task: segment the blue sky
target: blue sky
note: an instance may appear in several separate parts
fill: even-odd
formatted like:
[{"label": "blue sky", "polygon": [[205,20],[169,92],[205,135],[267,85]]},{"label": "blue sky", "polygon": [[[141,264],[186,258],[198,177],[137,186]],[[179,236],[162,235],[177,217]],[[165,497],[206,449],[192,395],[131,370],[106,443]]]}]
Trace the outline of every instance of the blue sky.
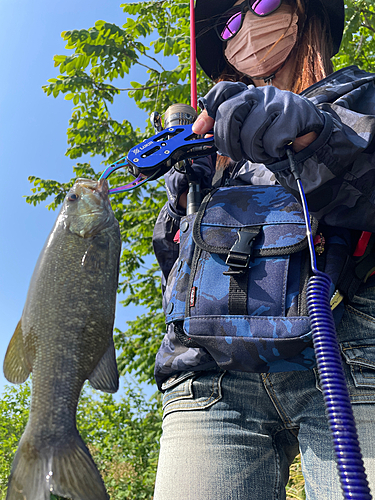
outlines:
[{"label": "blue sky", "polygon": [[[121,25],[125,23],[126,17],[119,5],[125,0],[65,0],[61,2],[52,2],[45,0],[0,0],[1,29],[0,34],[0,66],[1,70],[0,87],[0,151],[2,195],[0,199],[0,310],[1,324],[0,347],[0,394],[6,382],[2,372],[2,364],[8,343],[21,316],[29,283],[38,255],[58,213],[45,209],[47,203],[34,207],[26,203],[23,196],[29,194],[31,186],[26,178],[30,175],[64,181],[71,179],[74,162],[65,156],[67,145],[66,131],[71,114],[72,102],[59,98],[47,97],[42,90],[42,85],[59,74],[53,64],[53,55],[66,53],[61,35],[64,30],[90,28],[100,19]],[[116,117],[129,119],[134,126],[145,127],[147,117],[125,93],[117,98],[115,110]],[[135,311],[118,306],[116,316],[116,326],[123,328],[126,321],[135,317]],[[132,71],[120,85],[128,87],[131,80],[142,81],[141,71]],[[99,158],[89,158],[96,172],[101,170]]]}]

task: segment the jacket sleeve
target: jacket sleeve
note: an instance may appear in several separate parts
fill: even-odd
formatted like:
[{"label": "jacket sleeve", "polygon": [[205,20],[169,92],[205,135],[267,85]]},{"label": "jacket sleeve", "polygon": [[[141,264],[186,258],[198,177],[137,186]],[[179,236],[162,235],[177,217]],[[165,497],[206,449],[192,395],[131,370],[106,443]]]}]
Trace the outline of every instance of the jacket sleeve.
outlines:
[{"label": "jacket sleeve", "polygon": [[[317,219],[329,225],[375,232],[375,99],[374,83],[368,83],[332,103],[317,103],[325,117],[325,126],[318,138],[309,146],[294,156],[300,168],[302,182],[310,211]],[[267,166],[274,173],[281,184],[297,196],[297,187],[289,167],[288,161],[284,160]]]},{"label": "jacket sleeve", "polygon": [[174,211],[169,202],[167,202],[160,212],[155,225],[153,233],[153,248],[162,272],[162,292],[164,293],[167,279],[175,261],[178,257],[179,247],[178,243],[174,241],[176,234],[179,229],[181,215]]}]

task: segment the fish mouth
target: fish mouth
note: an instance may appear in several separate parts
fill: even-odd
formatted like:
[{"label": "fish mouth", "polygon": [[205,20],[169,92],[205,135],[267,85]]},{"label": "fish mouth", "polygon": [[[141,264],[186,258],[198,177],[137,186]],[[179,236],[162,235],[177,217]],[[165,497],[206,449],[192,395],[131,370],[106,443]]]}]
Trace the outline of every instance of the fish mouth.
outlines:
[{"label": "fish mouth", "polygon": [[108,196],[108,182],[104,179],[97,181],[92,179],[78,178],[66,197],[64,205],[61,212],[61,219],[67,229],[81,237],[86,238],[93,236],[105,228],[113,224],[114,217]]},{"label": "fish mouth", "polygon": [[108,181],[105,179],[101,179],[98,181],[90,179],[78,178],[73,186],[72,191],[77,195],[81,197],[87,195],[95,195],[91,198],[96,204],[100,205],[104,201],[108,201],[108,190],[109,192]]},{"label": "fish mouth", "polygon": [[96,190],[103,198],[107,198],[108,196],[109,187],[108,186],[108,180],[103,178],[98,181]]}]

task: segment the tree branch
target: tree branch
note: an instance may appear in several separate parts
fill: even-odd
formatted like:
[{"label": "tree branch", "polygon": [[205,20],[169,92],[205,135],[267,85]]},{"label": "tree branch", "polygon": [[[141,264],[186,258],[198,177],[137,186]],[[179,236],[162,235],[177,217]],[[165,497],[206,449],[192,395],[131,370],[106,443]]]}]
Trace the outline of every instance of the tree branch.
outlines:
[{"label": "tree branch", "polygon": [[116,90],[123,91],[128,91],[145,90],[150,89],[164,85],[165,85],[169,82],[162,82],[160,83],[148,86],[139,87],[137,88],[132,88],[118,89]]},{"label": "tree branch", "polygon": [[365,23],[361,23],[361,26],[375,33],[375,28],[371,27],[373,26],[368,25]]},{"label": "tree branch", "polygon": [[[156,74],[160,75],[160,72],[157,70],[148,66],[145,64],[139,62],[139,59],[136,64],[138,64],[148,69],[153,72],[158,73]],[[146,56],[149,57],[152,59],[151,56]],[[163,71],[165,71],[164,69]]]},{"label": "tree branch", "polygon": [[[163,72],[165,69],[159,61],[155,58],[146,53],[146,51],[142,50],[134,44],[133,43],[129,44],[132,45],[136,51],[137,49],[141,54],[155,62],[155,63],[159,65]],[[155,69],[154,71],[156,71]]]},{"label": "tree branch", "polygon": [[363,15],[365,19],[366,22],[365,23],[361,23],[361,26],[364,27],[369,30],[375,33],[375,31],[374,27],[371,26],[371,22],[370,22],[368,17],[364,11],[363,10]]}]

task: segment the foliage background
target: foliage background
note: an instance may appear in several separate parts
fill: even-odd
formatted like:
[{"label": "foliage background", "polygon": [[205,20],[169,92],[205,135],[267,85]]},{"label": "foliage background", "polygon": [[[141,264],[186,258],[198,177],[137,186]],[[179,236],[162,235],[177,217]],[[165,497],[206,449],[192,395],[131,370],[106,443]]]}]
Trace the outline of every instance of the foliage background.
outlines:
[{"label": "foliage background", "polygon": [[[125,22],[122,26],[100,20],[93,26],[62,32],[68,54],[55,56],[54,63],[60,75],[49,80],[43,88],[47,96],[62,96],[74,105],[67,132],[68,142],[67,157],[77,162],[73,169],[73,176],[67,183],[30,176],[33,193],[26,198],[27,203],[36,205],[47,200],[49,209],[56,209],[77,177],[98,178],[99,174],[87,160],[88,155],[101,158],[103,168],[126,153],[131,147],[154,133],[149,122],[143,130],[133,126],[131,121],[112,116],[112,104],[126,94],[135,101],[137,107],[149,113],[155,110],[163,111],[174,102],[189,102],[189,44],[188,1],[160,1],[122,4]],[[116,329],[115,340],[119,352],[118,363],[122,375],[132,372],[138,382],[152,381],[154,358],[164,332],[164,322],[161,310],[159,267],[150,260],[152,229],[159,211],[165,200],[163,179],[125,195],[112,196],[112,207],[120,223],[123,246],[119,292],[122,296],[124,307],[142,306],[144,312],[128,322],[126,329]],[[124,401],[119,402],[108,396],[99,397],[86,391],[82,398],[78,418],[83,436],[89,442],[113,498],[152,498],[152,486],[156,463],[160,418],[157,400],[148,402],[133,388],[128,388]],[[374,48],[375,14],[372,0],[347,0],[346,5],[346,25],[341,52],[333,59],[336,70],[353,63],[369,71],[374,70]],[[1,404],[1,430],[5,443],[0,460],[1,473],[0,486],[4,487],[14,451],[26,420],[29,394],[27,386],[17,389],[6,389]],[[304,498],[303,485],[297,460],[288,493],[289,498]],[[140,66],[147,69],[147,78],[142,82],[132,81],[130,90],[121,86],[123,77]],[[198,95],[204,95],[212,84],[199,69],[198,74]],[[113,185],[119,185],[129,180],[125,172],[110,178]],[[174,69],[166,69],[167,57],[176,62]],[[130,443],[136,443],[134,450]]]}]

